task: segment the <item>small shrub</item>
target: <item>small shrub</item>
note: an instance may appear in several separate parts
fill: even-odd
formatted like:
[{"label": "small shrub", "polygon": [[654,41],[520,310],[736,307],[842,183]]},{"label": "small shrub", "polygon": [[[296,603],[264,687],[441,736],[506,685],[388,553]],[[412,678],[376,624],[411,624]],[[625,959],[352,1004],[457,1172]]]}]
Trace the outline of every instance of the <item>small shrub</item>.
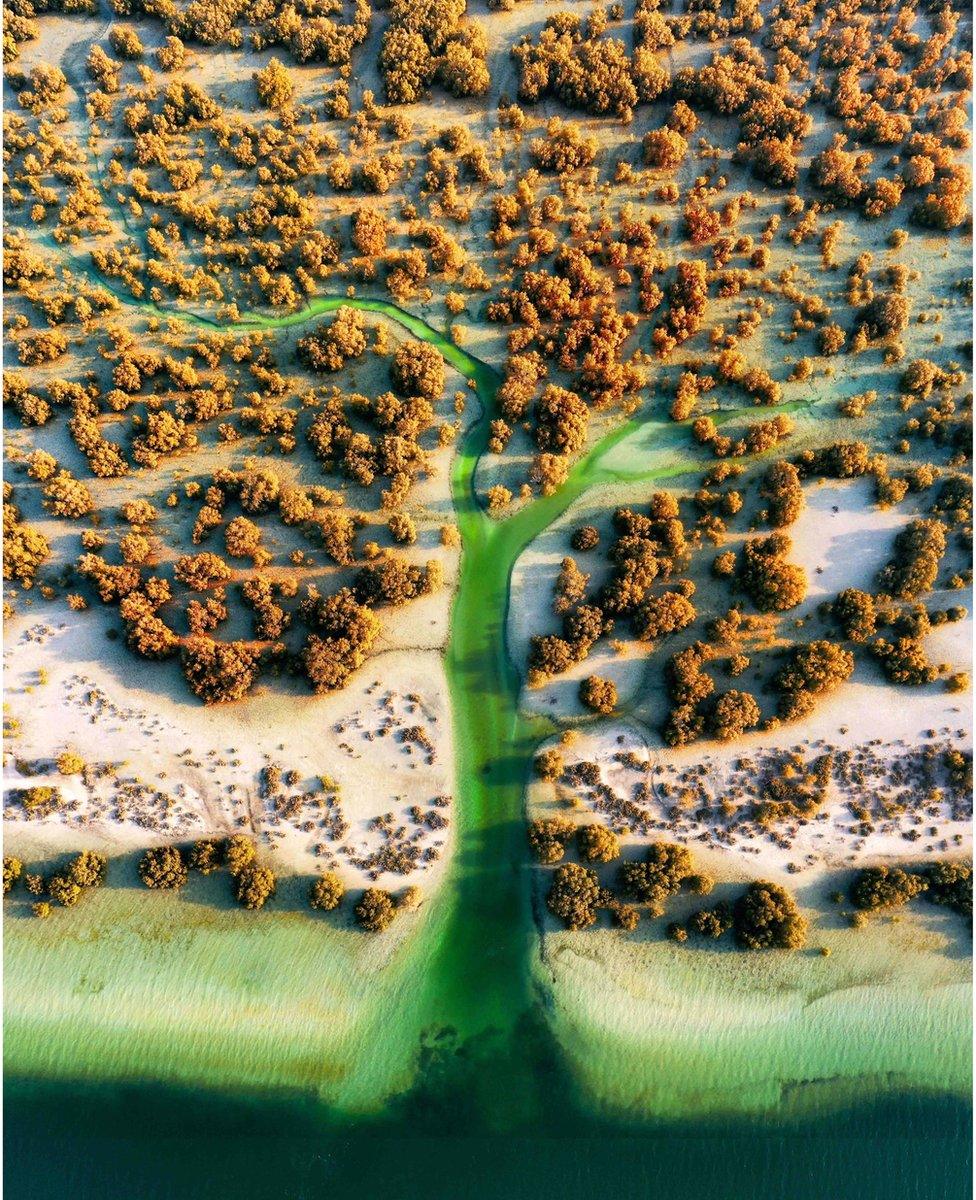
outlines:
[{"label": "small shrub", "polygon": [[145,887],[156,889],[180,889],[187,883],[188,873],[183,854],[177,846],[166,846],[147,850],[139,864],[139,874]]},{"label": "small shrub", "polygon": [[339,907],[345,892],[344,888],[338,876],[333,872],[327,871],[312,883],[309,894],[309,904],[314,909],[322,911],[332,911]]}]

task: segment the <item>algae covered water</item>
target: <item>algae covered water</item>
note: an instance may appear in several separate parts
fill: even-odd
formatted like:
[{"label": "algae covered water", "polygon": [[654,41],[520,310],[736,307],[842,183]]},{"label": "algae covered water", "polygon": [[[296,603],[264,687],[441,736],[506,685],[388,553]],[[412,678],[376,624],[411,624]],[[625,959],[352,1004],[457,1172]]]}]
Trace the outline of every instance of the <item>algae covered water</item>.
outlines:
[{"label": "algae covered water", "polygon": [[[122,892],[96,897],[64,932],[14,929],[8,950],[6,1126],[7,1184],[23,1197],[343,1197],[700,1196],[789,1200],[886,1197],[961,1199],[970,1194],[969,1106],[952,1095],[918,1094],[882,1077],[860,1096],[848,1080],[814,1074],[801,1115],[791,1116],[789,1097],[765,1115],[714,1120],[703,1101],[701,1118],[664,1121],[659,1110],[613,1116],[581,1083],[553,1031],[548,997],[532,969],[537,946],[522,816],[523,792],[534,752],[552,728],[545,719],[519,710],[521,682],[504,645],[512,569],[523,549],[589,487],[618,478],[652,481],[684,472],[674,427],[661,428],[656,469],[614,470],[608,465],[620,440],[648,431],[632,422],[603,438],[554,495],[535,500],[506,521],[489,520],[474,492],[474,474],[485,445],[498,374],[420,320],[385,301],[324,299],[292,317],[251,317],[241,324],[284,327],[349,304],[383,314],[432,344],[473,384],[483,408],[456,455],[451,487],[462,542],[461,570],[446,659],[455,730],[456,844],[450,872],[414,936],[357,990],[354,964],[363,954],[356,934],[324,943],[320,926],[283,916],[256,927],[248,914],[202,914],[181,900]],[[163,952],[163,931],[175,938],[179,953]],[[117,988],[115,1004],[97,1000],[105,987]],[[273,1024],[266,1017],[274,996],[280,1000]],[[938,1045],[925,1044],[919,1053],[937,1057]],[[77,994],[79,973],[92,995]]]}]

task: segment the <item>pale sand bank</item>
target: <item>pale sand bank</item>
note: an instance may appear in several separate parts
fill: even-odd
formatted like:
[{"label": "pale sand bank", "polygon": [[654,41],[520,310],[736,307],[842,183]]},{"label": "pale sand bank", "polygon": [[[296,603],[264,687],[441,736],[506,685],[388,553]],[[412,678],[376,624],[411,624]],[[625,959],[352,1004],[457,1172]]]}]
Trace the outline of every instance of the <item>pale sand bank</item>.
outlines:
[{"label": "pale sand bank", "polygon": [[[652,659],[632,640],[618,656],[604,638],[582,664],[539,689],[523,689],[523,705],[559,718],[577,718],[582,711],[576,694],[579,678],[593,672],[616,679],[626,715],[586,726],[565,756],[567,762],[592,761],[601,769],[599,783],[610,787],[623,806],[635,800],[655,829],[629,837],[635,846],[661,835],[670,809],[688,792],[688,809],[730,798],[738,805],[759,795],[763,776],[776,772],[791,751],[808,764],[833,751],[845,778],[831,787],[821,817],[780,832],[787,836],[742,836],[720,843],[713,829],[686,816],[670,834],[698,848],[716,850],[724,870],[775,877],[852,866],[872,859],[907,859],[972,850],[971,812],[947,795],[924,810],[897,820],[874,820],[871,832],[855,832],[850,802],[869,804],[881,790],[894,798],[917,781],[926,751],[971,750],[970,695],[948,693],[942,681],[917,688],[888,685],[879,668],[862,654],[853,678],[824,699],[803,721],[745,735],[728,744],[705,739],[681,748],[664,747],[658,731],[668,709],[662,672],[666,655],[687,641],[664,641]],[[791,531],[793,559],[805,566],[811,586],[808,600],[796,611],[805,614],[846,586],[870,588],[878,571],[890,556],[893,536],[914,514],[903,509],[877,510],[870,481],[859,480],[808,486],[805,509]],[[582,500],[521,555],[512,582],[526,600],[510,608],[508,629],[514,663],[524,669],[530,635],[559,628],[551,612],[552,587],[572,529],[596,512],[591,497]],[[931,662],[951,664],[952,671],[972,669],[972,617],[935,627],[924,641]],[[536,781],[530,788],[530,815],[565,811],[561,800],[577,795],[577,818],[614,819],[614,809],[585,788],[557,790]],[[972,590],[936,592],[929,606],[961,605],[971,612]],[[602,554],[578,556],[583,569],[594,571],[591,588],[602,582]],[[630,485],[605,498],[604,507],[635,503],[636,491]],[[896,763],[908,773],[902,781],[890,776]],[[944,787],[946,781],[935,767],[933,785]],[[765,711],[773,711],[768,695],[758,695]],[[634,762],[624,765],[616,757],[630,753]]]},{"label": "pale sand bank", "polygon": [[[868,724],[865,714],[875,712],[877,688],[852,682],[799,726],[785,725],[773,732],[752,734],[729,745],[707,742],[678,749],[665,748],[637,721],[604,722],[580,734],[564,752],[565,763],[592,762],[600,768],[599,783],[609,786],[616,800],[600,796],[598,789],[532,781],[527,808],[532,817],[557,813],[579,820],[598,819],[614,826],[631,824],[624,843],[636,847],[661,838],[686,842],[697,852],[716,856],[719,871],[777,878],[798,875],[803,877],[880,860],[912,860],[972,852],[971,808],[949,792],[940,757],[946,747],[971,750],[971,732],[958,698],[926,689],[906,689],[903,699]],[[740,808],[760,796],[763,779],[780,771],[788,755],[795,752],[808,768],[824,753],[834,752],[835,767],[825,800],[816,817],[802,822],[789,822],[773,831],[734,832],[728,840],[715,835],[727,826],[715,820],[696,821],[693,810],[729,798]],[[914,805],[908,795],[905,813],[886,819],[873,814],[871,832],[855,832],[856,819],[849,806],[853,802],[870,806],[879,794],[898,796],[903,784],[892,781],[892,767],[905,772],[904,790],[909,793],[926,765],[926,747],[936,749],[932,784],[944,790],[934,805]],[[687,809],[672,829],[670,810],[676,805]],[[628,765],[618,758],[629,753],[643,766]],[[648,821],[646,833],[632,830]]]},{"label": "pale sand bank", "polygon": [[[51,605],[31,624],[21,618],[8,633],[7,720],[17,722],[16,736],[6,739],[5,792],[37,784],[57,784],[72,810],[41,820],[14,819],[20,806],[9,807],[5,830],[7,846],[27,858],[96,845],[114,854],[159,842],[244,832],[256,835],[268,859],[285,872],[312,872],[333,865],[350,887],[377,879],[391,889],[407,882],[435,887],[450,854],[453,820],[452,733],[446,683],[438,649],[392,648],[374,656],[339,694],[319,697],[295,694],[270,681],[252,698],[235,705],[206,707],[187,697],[176,668],[140,662],[117,643],[107,642],[98,613],[72,614],[62,605]],[[84,776],[60,777],[52,760],[64,749],[75,749],[92,769]],[[271,762],[296,775],[273,796],[264,794],[261,773]],[[385,871],[378,854],[391,847],[406,852],[406,872]],[[386,832],[372,824],[384,814],[394,814]],[[25,775],[17,760],[31,764],[37,775]],[[422,623],[425,600],[415,618]]]}]

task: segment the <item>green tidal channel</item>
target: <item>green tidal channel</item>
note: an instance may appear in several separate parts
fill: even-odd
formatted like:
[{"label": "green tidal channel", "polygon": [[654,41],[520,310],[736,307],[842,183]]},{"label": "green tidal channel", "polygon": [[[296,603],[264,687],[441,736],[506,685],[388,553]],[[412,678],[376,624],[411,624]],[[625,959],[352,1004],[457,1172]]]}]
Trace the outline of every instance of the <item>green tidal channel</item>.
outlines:
[{"label": "green tidal channel", "polygon": [[[384,300],[328,297],[284,318],[252,314],[224,329],[286,328],[349,305],[383,315],[432,345],[473,385],[483,409],[456,452],[450,483],[463,550],[445,661],[454,721],[456,774],[455,847],[448,873],[417,930],[384,968],[395,982],[377,1003],[366,1056],[377,1068],[365,1071],[354,1101],[330,1104],[328,1087],[262,1085],[259,1069],[249,1085],[202,1071],[192,1084],[145,1067],[182,1054],[178,1033],[126,1071],[127,1029],[59,1025],[57,1015],[28,1032],[23,1003],[6,1023],[6,1181],[19,1198],[214,1197],[360,1197],[390,1200],[478,1197],[698,1197],[706,1191],[723,1200],[963,1199],[970,1195],[969,1105],[955,1096],[893,1092],[838,1104],[829,1079],[818,1081],[830,1102],[798,1118],[666,1120],[653,1111],[613,1117],[589,1095],[553,1034],[552,1003],[533,968],[540,944],[524,836],[523,799],[534,752],[555,728],[546,718],[520,710],[521,677],[505,645],[512,571],[522,551],[588,489],[608,482],[664,479],[694,469],[682,456],[685,434],[670,424],[630,421],[610,432],[577,465],[555,495],[535,499],[506,520],[489,519],[474,490],[475,469],[485,450],[499,374],[428,324]],[[344,959],[314,959],[314,942],[292,922],[281,936],[264,939],[269,958],[301,946],[304,972],[340,972]],[[362,1093],[383,1086],[385,1061],[402,1053],[405,1038],[412,1065],[394,1095]],[[24,956],[40,955],[19,931],[7,978],[16,990]],[[206,935],[218,947],[222,919],[238,926],[254,917],[217,913]],[[310,1034],[308,1076],[328,1071]],[[157,314],[217,325],[209,317],[141,306]],[[655,470],[640,467],[647,439],[653,438]],[[95,960],[114,942],[104,951],[92,936],[84,951]],[[218,995],[212,1024],[217,1037],[221,1023]],[[207,1062],[203,1048],[193,1045],[187,1055]],[[61,1056],[58,1038],[79,1043]],[[273,969],[286,976],[294,964],[278,961]],[[86,1068],[63,1071],[64,1057]],[[138,954],[127,968],[140,972]]]}]

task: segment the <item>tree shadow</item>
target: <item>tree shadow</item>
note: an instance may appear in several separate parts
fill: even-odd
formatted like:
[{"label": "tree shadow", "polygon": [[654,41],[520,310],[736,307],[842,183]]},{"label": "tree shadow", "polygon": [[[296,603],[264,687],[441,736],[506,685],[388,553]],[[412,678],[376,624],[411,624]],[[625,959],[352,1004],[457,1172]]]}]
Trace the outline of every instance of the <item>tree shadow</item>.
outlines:
[{"label": "tree shadow", "polygon": [[[596,871],[601,887],[614,891],[622,902],[635,905],[641,915],[636,929],[627,932],[616,926],[611,910],[599,908],[594,930],[611,928],[630,942],[649,945],[672,941],[667,930],[673,924],[687,928],[687,942],[673,943],[689,953],[704,952],[715,954],[745,953],[730,930],[716,939],[696,934],[687,926],[695,913],[724,904],[731,910],[746,887],[746,881],[716,883],[708,894],[698,895],[684,888],[666,902],[666,911],[661,917],[650,917],[646,906],[627,897],[618,887],[619,870],[625,863],[643,860],[645,847],[628,845],[611,865],[587,864]],[[821,951],[815,940],[819,932],[847,931],[855,938],[859,931],[851,926],[851,916],[855,909],[847,897],[857,870],[834,871],[830,876],[794,890],[797,904],[810,921],[808,941],[803,954],[819,956]],[[926,901],[924,893],[907,906],[895,907],[867,915],[868,922],[881,923],[907,915],[918,921],[924,932],[938,935],[942,939],[941,954],[952,960],[964,960],[972,957],[972,926],[962,914]],[[547,910],[546,897],[556,868],[533,866],[531,891],[534,922],[540,935],[561,933],[566,927]],[[843,898],[837,903],[831,897],[836,893]],[[562,862],[573,860],[568,852]]]},{"label": "tree shadow", "polygon": [[[310,889],[318,876],[302,874],[278,876],[274,893],[259,911],[247,910],[235,899],[233,878],[224,865],[207,874],[191,869],[185,885],[178,889],[148,889],[140,877],[139,866],[145,852],[134,852],[111,857],[108,861],[107,878],[101,887],[107,890],[169,896],[188,906],[220,913],[241,913],[243,918],[260,922],[263,916],[288,914],[294,917],[323,922],[333,929],[368,934],[355,920],[354,907],[364,889],[354,889],[344,894],[340,905],[332,911],[315,910],[309,903]],[[37,919],[31,907],[39,901],[51,900],[46,894],[32,895],[26,889],[22,875],[4,901],[4,916],[14,920]],[[66,872],[77,853],[62,853],[24,864],[24,874],[39,875],[45,879]],[[53,901],[50,920],[56,921],[63,910]],[[82,907],[95,889],[86,889],[78,903]],[[389,888],[395,899],[402,888]],[[180,845],[185,854],[189,849],[190,843]]]},{"label": "tree shadow", "polygon": [[[953,961],[972,957],[972,926],[964,916],[948,908],[929,901],[924,892],[906,904],[861,914],[866,922],[862,929],[907,917],[917,920],[925,932],[938,935],[943,941],[942,953]],[[796,897],[801,908],[816,915],[810,930],[849,931],[855,938],[861,931],[852,924],[852,918],[858,911],[849,899],[851,887],[860,872],[856,868],[832,872],[828,879],[819,880],[797,890]],[[906,871],[922,870],[928,863],[921,861],[898,864]]]}]

